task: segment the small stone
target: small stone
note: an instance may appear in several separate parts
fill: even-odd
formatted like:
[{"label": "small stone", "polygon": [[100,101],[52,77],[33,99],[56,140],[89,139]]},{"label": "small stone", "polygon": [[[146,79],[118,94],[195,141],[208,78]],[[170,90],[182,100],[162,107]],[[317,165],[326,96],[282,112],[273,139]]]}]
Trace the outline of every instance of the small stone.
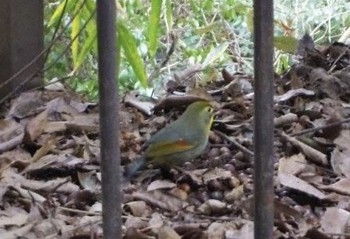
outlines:
[{"label": "small stone", "polygon": [[208,189],[211,191],[219,191],[223,190],[223,186],[222,182],[221,182],[218,180],[210,180],[207,185]]},{"label": "small stone", "polygon": [[223,193],[220,191],[213,191],[215,192],[210,192],[210,193],[209,195],[211,199],[222,200],[224,197]]},{"label": "small stone", "polygon": [[235,172],[235,166],[232,164],[228,163],[226,164],[225,164],[223,168],[233,173]]},{"label": "small stone", "polygon": [[242,185],[240,186],[235,188],[231,191],[225,194],[225,200],[230,203],[234,203],[232,202],[239,200],[244,194],[244,186]]},{"label": "small stone", "polygon": [[214,148],[210,149],[210,150],[208,154],[208,158],[210,159],[220,155],[220,150],[217,148]]}]

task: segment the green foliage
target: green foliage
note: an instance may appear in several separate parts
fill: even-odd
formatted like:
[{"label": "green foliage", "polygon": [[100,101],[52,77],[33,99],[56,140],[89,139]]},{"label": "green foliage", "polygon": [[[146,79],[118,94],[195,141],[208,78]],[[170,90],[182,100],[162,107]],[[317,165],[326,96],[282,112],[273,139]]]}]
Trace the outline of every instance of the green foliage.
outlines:
[{"label": "green foliage", "polygon": [[296,51],[297,47],[298,41],[297,39],[291,36],[275,36],[274,39],[274,45],[276,49],[280,50],[285,53],[289,53],[292,54]]},{"label": "green foliage", "polygon": [[137,47],[135,40],[133,36],[122,21],[120,20],[117,25],[118,34],[118,38],[119,42],[123,48],[126,57],[129,63],[132,67],[142,86],[146,87],[147,85],[147,78],[144,67],[143,61],[138,52]]},{"label": "green foliage", "polygon": [[148,27],[148,37],[149,57],[153,58],[156,52],[157,47],[158,43],[158,36],[160,21],[161,10],[162,4],[162,0],[152,0],[151,10],[149,22]]},{"label": "green foliage", "polygon": [[[118,49],[119,85],[121,90],[126,91],[137,88],[153,87],[163,84],[169,77],[169,72],[173,74],[183,70],[194,64],[202,64],[205,68],[198,76],[203,79],[215,79],[215,69],[226,67],[239,71],[253,72],[253,16],[252,1],[246,0],[181,0],[177,1],[165,0],[116,0],[118,20]],[[45,17],[46,32],[45,43],[49,43],[63,13],[63,17],[58,29],[65,32],[54,45],[46,63],[48,65],[55,63],[55,67],[49,69],[45,74],[48,79],[55,77],[63,77],[70,73],[74,76],[67,83],[77,91],[85,93],[94,100],[97,96],[97,54],[96,49],[97,33],[95,21],[95,8],[96,0],[46,0]],[[298,40],[306,31],[315,39],[316,43],[328,43],[337,40],[350,24],[350,18],[348,11],[350,4],[344,0],[316,1],[318,0],[294,1],[283,0],[275,2],[275,31],[274,42],[276,49],[275,70],[279,73],[286,71],[292,62],[290,56],[295,50]],[[167,58],[167,53],[173,41],[171,35],[175,35],[177,40],[175,51],[166,66],[160,69],[160,62]],[[68,46],[69,51],[60,56]]]}]

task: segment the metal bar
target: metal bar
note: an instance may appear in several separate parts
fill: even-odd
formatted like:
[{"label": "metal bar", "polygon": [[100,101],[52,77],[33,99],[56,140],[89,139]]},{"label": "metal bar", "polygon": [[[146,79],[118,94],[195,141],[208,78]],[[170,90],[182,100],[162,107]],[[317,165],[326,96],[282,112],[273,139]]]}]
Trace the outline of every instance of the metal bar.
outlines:
[{"label": "metal bar", "polygon": [[121,179],[119,141],[119,119],[118,115],[119,103],[116,76],[116,8],[114,0],[97,0],[97,19],[98,41],[99,80],[100,106],[101,152],[102,190],[103,229],[104,233],[104,238],[111,239],[122,238],[121,227],[122,223],[121,218]]},{"label": "metal bar", "polygon": [[254,221],[254,229],[255,239],[273,239],[274,207],[273,202],[274,198],[273,177],[273,134],[274,126],[273,121],[274,117],[273,102],[273,82],[274,78],[273,65],[273,0],[254,0],[254,33],[255,55],[254,59],[255,67],[255,98],[254,107],[255,111],[254,142],[255,167],[254,180]]}]

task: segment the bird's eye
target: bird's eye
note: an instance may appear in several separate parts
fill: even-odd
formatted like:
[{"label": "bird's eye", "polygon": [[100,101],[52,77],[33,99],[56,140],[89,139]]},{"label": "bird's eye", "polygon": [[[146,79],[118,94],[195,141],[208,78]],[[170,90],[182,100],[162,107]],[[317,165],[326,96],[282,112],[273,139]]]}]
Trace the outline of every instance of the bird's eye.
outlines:
[{"label": "bird's eye", "polygon": [[211,113],[215,110],[211,107],[207,107],[207,111],[210,113]]}]

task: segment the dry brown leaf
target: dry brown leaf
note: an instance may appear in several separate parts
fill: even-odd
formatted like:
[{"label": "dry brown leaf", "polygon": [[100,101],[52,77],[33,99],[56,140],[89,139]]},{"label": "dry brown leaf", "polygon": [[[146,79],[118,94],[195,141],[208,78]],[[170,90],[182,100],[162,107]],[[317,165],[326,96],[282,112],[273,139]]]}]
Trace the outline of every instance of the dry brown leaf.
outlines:
[{"label": "dry brown leaf", "polygon": [[239,229],[233,230],[231,229],[226,231],[225,234],[226,237],[224,238],[230,238],[249,239],[254,239],[254,222],[252,221],[247,221],[247,220],[243,222],[243,226]]},{"label": "dry brown leaf", "polygon": [[348,129],[346,130],[342,130],[340,134],[334,141],[334,142],[338,147],[343,148],[349,148],[350,136],[350,130]]},{"label": "dry brown leaf", "polygon": [[283,102],[298,96],[306,95],[307,96],[311,96],[315,95],[315,92],[313,91],[301,88],[297,89],[294,89],[290,90],[284,94],[283,95],[275,96],[274,99],[275,102]]},{"label": "dry brown leaf", "polygon": [[208,238],[213,239],[220,239],[224,238],[225,233],[226,229],[224,224],[222,223],[217,222],[213,222],[208,228]]},{"label": "dry brown leaf", "polygon": [[333,150],[331,159],[332,169],[333,167],[335,173],[339,175],[344,175],[349,178],[350,178],[350,130],[342,130],[339,135],[334,141],[335,145],[336,143],[336,148]]},{"label": "dry brown leaf", "polygon": [[148,191],[152,191],[160,189],[171,189],[176,187],[176,184],[168,180],[156,180],[152,182],[148,185],[147,190]]},{"label": "dry brown leaf", "polygon": [[346,210],[334,207],[331,207],[326,209],[325,213],[322,217],[321,220],[321,227],[324,231],[325,233],[330,234],[340,234],[338,235],[344,234],[348,232],[348,227],[350,220],[350,213]]},{"label": "dry brown leaf", "polygon": [[129,202],[124,205],[124,210],[130,210],[133,216],[137,217],[141,217],[145,215],[144,214],[146,210],[147,206],[145,202],[143,201],[131,201],[133,202]]},{"label": "dry brown leaf", "polygon": [[227,204],[218,200],[214,199],[210,199],[198,207],[198,211],[206,215],[210,215],[221,214],[225,212],[227,208]]},{"label": "dry brown leaf", "polygon": [[0,120],[0,153],[6,151],[15,147],[21,143],[24,135],[24,128],[22,125],[11,119],[3,119],[5,120]]},{"label": "dry brown leaf", "polygon": [[0,234],[0,238],[3,239],[12,239],[20,237],[24,237],[25,234],[26,236],[28,232],[33,228],[34,224],[30,223],[20,228],[9,230],[5,232],[1,232]]},{"label": "dry brown leaf", "polygon": [[158,190],[154,190],[156,191],[148,192],[134,192],[132,195],[135,199],[140,200],[142,200],[151,205],[154,206],[161,208],[165,210],[174,211],[178,211],[182,209],[188,205],[188,203],[181,200],[174,196],[170,195]]},{"label": "dry brown leaf", "polygon": [[313,186],[301,179],[293,175],[285,174],[282,173],[278,175],[279,181],[281,184],[287,187],[304,193],[308,195],[311,195],[321,200],[325,199],[326,197],[326,195],[322,192]]},{"label": "dry brown leaf", "polygon": [[56,138],[54,137],[48,137],[50,138],[46,138],[45,141],[41,147],[35,153],[31,160],[32,163],[36,162],[38,160],[42,157],[46,155],[53,149],[56,147]]},{"label": "dry brown leaf", "polygon": [[280,219],[282,219],[282,221],[287,221],[288,219],[289,218],[293,220],[293,225],[294,223],[297,225],[297,229],[294,229],[294,224],[293,226],[293,230],[297,231],[298,236],[304,236],[309,229],[313,227],[313,225],[308,225],[305,216],[293,207],[281,202],[278,200],[274,200],[275,212],[276,217]]},{"label": "dry brown leaf", "polygon": [[123,238],[126,239],[154,239],[154,237],[147,236],[147,235],[139,231],[135,228],[134,227],[131,227],[127,228],[127,229]]},{"label": "dry brown leaf", "polygon": [[9,226],[14,226],[12,225],[21,226],[23,225],[27,222],[28,218],[28,213],[18,212],[16,214],[9,216],[0,216],[0,227]]},{"label": "dry brown leaf", "polygon": [[344,175],[345,176],[348,178],[350,178],[350,148],[338,149],[340,148],[335,148],[332,153],[331,164],[334,171],[334,172],[340,176]]},{"label": "dry brown leaf", "polygon": [[324,190],[336,192],[342,194],[350,195],[350,178],[342,178],[344,179],[340,179],[338,182],[328,185],[318,185],[319,188]]},{"label": "dry brown leaf", "polygon": [[163,215],[157,212],[154,212],[152,215],[150,220],[149,221],[149,226],[154,234],[158,234],[160,228],[165,225],[165,222],[162,216]]},{"label": "dry brown leaf", "polygon": [[54,133],[65,132],[67,130],[66,123],[67,125],[67,121],[54,121],[52,122],[48,122],[46,125],[45,130],[44,128],[44,133]]},{"label": "dry brown leaf", "polygon": [[148,226],[148,222],[139,217],[136,217],[129,215],[128,216],[124,224],[123,224],[128,231],[130,228],[139,229],[144,228]]},{"label": "dry brown leaf", "polygon": [[275,127],[283,127],[284,125],[288,125],[294,122],[296,122],[298,121],[298,117],[297,115],[292,113],[287,113],[289,114],[286,114],[274,119],[274,123]]},{"label": "dry brown leaf", "polygon": [[296,175],[304,171],[307,167],[307,160],[306,162],[305,157],[303,154],[299,153],[300,154],[293,155],[289,157],[284,157],[279,160],[278,170],[278,174],[287,174]]},{"label": "dry brown leaf", "polygon": [[187,200],[188,197],[188,193],[184,190],[180,188],[174,187],[176,188],[172,188],[169,192],[169,194],[170,194],[184,201]]},{"label": "dry brown leaf", "polygon": [[53,177],[55,171],[59,176],[64,173],[69,174],[73,173],[71,171],[74,169],[81,167],[81,165],[87,162],[83,159],[75,157],[72,155],[62,153],[61,155],[57,155],[49,154],[42,157],[35,162],[31,163],[22,173],[27,173],[32,176],[47,178],[47,176]]},{"label": "dry brown leaf", "polygon": [[236,187],[229,192],[225,193],[225,200],[230,203],[232,203],[238,200],[242,197],[244,196],[244,185],[239,185],[241,186]]},{"label": "dry brown leaf", "polygon": [[124,96],[124,103],[125,101],[126,105],[129,105],[133,107],[134,107],[139,110],[143,113],[149,116],[150,116],[154,113],[152,111],[155,105],[155,104],[151,102],[147,102],[141,101],[132,94],[128,93],[130,94],[126,94],[125,98]]},{"label": "dry brown leaf", "polygon": [[52,100],[46,104],[46,109],[50,112],[59,113],[62,119],[67,120],[67,121],[71,120],[74,115],[79,114],[79,112],[76,108],[72,107],[69,103],[70,99],[67,97],[59,97]]},{"label": "dry brown leaf", "polygon": [[101,188],[101,182],[97,179],[96,174],[96,172],[92,171],[88,172],[77,172],[79,182],[81,186],[85,189],[87,189],[92,192],[96,192],[100,190]]},{"label": "dry brown leaf", "polygon": [[44,103],[41,97],[42,93],[39,91],[29,91],[31,92],[27,92],[21,93],[21,95],[16,99],[15,99],[8,114],[9,117],[14,117],[20,119],[27,117],[41,111],[44,104]]},{"label": "dry brown leaf", "polygon": [[292,144],[297,147],[304,153],[307,158],[308,159],[316,163],[326,166],[328,165],[328,161],[326,155],[305,144],[296,139],[296,138],[288,136],[288,135],[282,132],[281,135],[283,138]]},{"label": "dry brown leaf", "polygon": [[207,184],[209,181],[217,179],[224,179],[231,178],[232,176],[232,172],[221,168],[216,167],[216,168],[209,170],[202,175],[203,180],[204,184]]},{"label": "dry brown leaf", "polygon": [[167,226],[164,226],[160,228],[159,231],[158,235],[158,239],[181,239],[181,238],[171,227]]},{"label": "dry brown leaf", "polygon": [[25,143],[30,144],[34,142],[43,132],[45,128],[48,121],[49,110],[45,110],[33,118],[26,124],[25,129],[24,139],[23,139]]},{"label": "dry brown leaf", "polygon": [[76,114],[78,115],[74,115],[73,119],[66,123],[66,126],[67,130],[70,130],[74,132],[80,133],[84,132],[85,133],[95,133],[99,132],[99,128],[98,121],[99,123],[99,118],[98,114]]},{"label": "dry brown leaf", "polygon": [[20,197],[22,197],[29,200],[35,200],[35,202],[42,203],[47,200],[46,199],[46,198],[37,193],[34,192],[29,190],[23,189],[17,186],[9,186],[9,190],[13,190],[19,193]]}]

